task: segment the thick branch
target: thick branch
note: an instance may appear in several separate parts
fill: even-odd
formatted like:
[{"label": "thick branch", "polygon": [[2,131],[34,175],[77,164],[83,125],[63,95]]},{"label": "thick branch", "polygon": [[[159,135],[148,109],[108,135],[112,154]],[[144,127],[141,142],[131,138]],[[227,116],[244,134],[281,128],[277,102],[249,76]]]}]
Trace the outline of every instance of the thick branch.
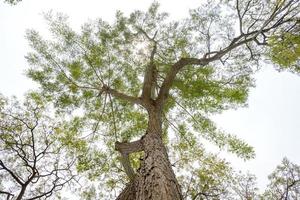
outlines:
[{"label": "thick branch", "polygon": [[129,142],[131,143],[123,142],[116,142],[115,145],[115,149],[121,153],[121,158],[120,160],[127,175],[131,181],[134,180],[135,175],[134,171],[131,166],[129,158],[129,154],[131,153],[138,152],[143,150],[143,141],[141,140],[137,140],[139,141]]},{"label": "thick branch", "polygon": [[164,80],[159,92],[157,99],[157,105],[160,107],[162,107],[164,103],[168,96],[169,92],[170,89],[175,78],[177,74],[181,69],[187,65],[192,64],[204,65],[207,64],[207,59],[188,58],[181,58],[179,61],[174,64],[173,64]]},{"label": "thick branch", "polygon": [[110,94],[116,98],[126,101],[133,104],[140,104],[141,106],[142,102],[141,99],[140,99],[136,97],[130,96],[120,92],[107,86],[108,85],[103,85],[102,90],[101,88],[100,92],[105,92],[109,94]]},{"label": "thick branch", "polygon": [[121,153],[122,154],[128,154],[136,152],[143,151],[143,144],[142,140],[136,140],[138,141],[128,142],[130,143],[124,142],[118,142],[118,140],[115,144],[115,149]]},{"label": "thick branch", "polygon": [[[290,11],[287,9],[292,6],[294,1],[290,1],[284,6],[275,6],[274,10],[261,26],[261,27],[254,31],[249,32],[245,34],[243,32],[243,25],[242,21],[243,17],[249,9],[249,3],[247,4],[244,12],[242,14],[239,5],[239,1],[237,0],[236,3],[236,8],[238,13],[240,26],[240,30],[241,34],[238,37],[234,38],[228,46],[218,51],[214,51],[206,53],[201,59],[195,58],[182,58],[178,61],[172,65],[164,80],[160,90],[157,98],[157,102],[156,102],[159,107],[162,107],[169,94],[169,91],[175,78],[177,74],[181,69],[187,65],[196,65],[203,66],[213,61],[221,59],[225,55],[232,50],[238,47],[253,41],[260,45],[266,45],[266,38],[265,33],[277,28],[282,25],[290,22],[293,20],[290,18],[284,19]],[[272,24],[274,25],[269,26],[272,21],[283,11],[287,12],[281,17]],[[260,42],[256,39],[261,33],[263,35],[264,41]],[[257,21],[255,21],[253,25],[250,25],[250,27],[254,25]]]},{"label": "thick branch", "polygon": [[146,68],[144,79],[142,94],[142,98],[144,99],[148,99],[151,97],[151,93],[155,84],[156,80],[155,73],[156,68],[154,62],[154,56],[156,52],[157,46],[156,42],[154,42],[154,46],[152,51],[151,54],[150,58],[150,62]]},{"label": "thick branch", "polygon": [[[239,37],[233,39],[231,43],[226,47],[225,48],[218,51],[214,51],[214,55],[208,58],[206,54],[201,58],[200,59],[196,58],[181,58],[177,63],[173,64],[164,81],[158,95],[157,102],[158,106],[163,106],[164,103],[167,97],[168,97],[169,91],[176,76],[179,71],[184,67],[188,65],[197,65],[202,66],[206,65],[211,62],[219,59],[230,51],[242,45],[255,39],[257,37],[252,37],[239,41],[243,36],[244,35],[240,35]],[[258,34],[255,32],[251,33],[254,34]]]},{"label": "thick branch", "polygon": [[164,80],[164,81],[158,95],[157,101],[157,105],[161,107],[164,103],[168,96],[169,92],[169,91],[176,76],[179,71],[184,67],[188,65],[194,65],[203,66],[213,61],[219,60],[220,59],[229,52],[238,47],[248,43],[252,41],[255,41],[257,36],[260,32],[265,32],[271,29],[272,28],[267,28],[269,29],[258,31],[254,31],[250,33],[238,36],[238,37],[233,39],[231,43],[226,47],[225,48],[218,51],[214,51],[209,54],[214,54],[213,56],[209,57],[208,58],[206,53],[202,58],[198,59],[199,58],[181,58],[179,61],[172,65]]},{"label": "thick branch", "polygon": [[122,165],[124,169],[126,174],[130,180],[130,181],[134,180],[135,176],[135,173],[130,163],[129,155],[127,154],[121,154],[121,156],[120,160]]}]

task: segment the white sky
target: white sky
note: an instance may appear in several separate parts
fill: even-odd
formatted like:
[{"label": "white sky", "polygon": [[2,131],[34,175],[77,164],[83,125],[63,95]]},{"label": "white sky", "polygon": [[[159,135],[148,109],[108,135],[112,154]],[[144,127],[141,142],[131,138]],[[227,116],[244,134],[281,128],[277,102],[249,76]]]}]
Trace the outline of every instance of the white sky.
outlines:
[{"label": "white sky", "polygon": [[[236,134],[254,147],[257,155],[255,159],[247,162],[246,163],[231,156],[227,157],[234,162],[232,163],[237,169],[248,170],[257,176],[260,188],[264,187],[267,182],[267,177],[281,161],[284,156],[288,157],[291,161],[300,164],[300,136],[299,132],[300,100],[300,76],[285,72],[279,73],[274,70],[270,67],[266,67],[257,74],[257,87],[251,90],[249,100],[249,107],[228,111],[214,118],[220,127],[229,132]],[[34,87],[34,83],[24,76],[24,71],[28,66],[24,58],[29,49],[27,42],[24,37],[26,29],[33,28],[45,34],[46,26],[41,13],[51,10],[64,13],[70,16],[70,21],[73,27],[77,28],[89,19],[100,17],[105,20],[112,20],[116,10],[121,10],[127,14],[136,9],[146,10],[153,0],[108,0],[110,1],[99,0],[24,0],[16,6],[12,6],[5,4],[0,0],[0,93],[8,96],[15,95],[21,98],[25,91]],[[175,1],[169,0],[161,0],[161,10],[170,13],[172,19],[182,18],[188,14],[188,9],[197,7],[200,1],[194,0]]]}]

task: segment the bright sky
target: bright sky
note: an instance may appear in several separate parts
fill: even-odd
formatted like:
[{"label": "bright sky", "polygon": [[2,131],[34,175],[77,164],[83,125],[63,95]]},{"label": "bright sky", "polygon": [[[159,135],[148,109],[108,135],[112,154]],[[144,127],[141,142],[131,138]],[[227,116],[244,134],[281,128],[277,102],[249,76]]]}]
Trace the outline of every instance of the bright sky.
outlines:
[{"label": "bright sky", "polygon": [[[254,160],[246,162],[237,159],[232,156],[227,157],[237,169],[247,170],[255,174],[258,178],[259,187],[263,188],[267,182],[267,177],[281,161],[284,155],[293,162],[300,164],[300,136],[299,132],[300,100],[300,76],[285,72],[279,73],[272,69],[272,67],[266,67],[257,74],[257,87],[251,90],[249,100],[248,107],[230,111],[224,113],[215,117],[216,121],[221,128],[229,132],[234,133],[245,140],[255,148],[257,157]],[[34,83],[24,76],[24,70],[29,67],[24,58],[29,49],[27,42],[24,37],[26,28],[34,28],[42,33],[46,33],[46,26],[42,16],[42,12],[46,12],[52,9],[55,12],[62,12],[70,16],[70,21],[72,26],[77,29],[85,22],[89,19],[93,19],[100,17],[105,20],[112,20],[116,10],[120,10],[127,14],[134,10],[139,9],[146,10],[153,0],[111,0],[107,1],[101,0],[24,0],[16,6],[12,6],[5,4],[0,0],[0,93],[9,96],[14,95],[21,97],[25,91],[34,87]],[[190,8],[194,8],[198,6],[200,1],[194,0],[175,1],[173,0],[161,0],[161,10],[170,13],[172,19],[178,19],[187,15]]]}]

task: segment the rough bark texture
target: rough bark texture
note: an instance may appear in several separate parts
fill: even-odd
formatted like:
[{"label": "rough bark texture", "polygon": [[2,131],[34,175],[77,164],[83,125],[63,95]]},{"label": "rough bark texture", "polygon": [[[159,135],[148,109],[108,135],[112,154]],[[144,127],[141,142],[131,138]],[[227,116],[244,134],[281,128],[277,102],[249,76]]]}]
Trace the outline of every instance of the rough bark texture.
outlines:
[{"label": "rough bark texture", "polygon": [[178,184],[167,155],[166,149],[165,148],[160,137],[156,134],[152,133],[148,133],[145,137],[144,141],[145,147],[145,156],[141,168],[139,172],[139,176],[138,180],[136,200],[178,200],[182,199],[180,188]]},{"label": "rough bark texture", "polygon": [[142,139],[143,141],[144,153],[144,157],[141,162],[141,166],[136,175],[134,179],[130,181],[130,182],[117,198],[117,200],[182,200],[183,198],[181,192],[180,187],[177,181],[170,162],[168,158],[167,152],[162,140],[161,119],[160,112],[154,112],[149,113],[149,122],[147,132]]},{"label": "rough bark texture", "polygon": [[136,198],[136,188],[138,187],[137,183],[137,179],[130,181],[125,188],[120,194],[117,198],[116,200],[135,200]]}]

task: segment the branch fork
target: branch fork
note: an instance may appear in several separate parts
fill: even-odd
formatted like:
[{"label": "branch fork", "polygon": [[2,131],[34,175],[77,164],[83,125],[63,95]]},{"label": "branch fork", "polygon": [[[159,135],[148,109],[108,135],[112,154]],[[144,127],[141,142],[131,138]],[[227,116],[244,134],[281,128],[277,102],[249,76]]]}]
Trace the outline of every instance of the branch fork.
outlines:
[{"label": "branch fork", "polygon": [[127,175],[131,181],[134,180],[135,176],[135,173],[130,163],[129,156],[130,152],[131,153],[139,152],[144,150],[143,140],[141,139],[136,141],[130,142],[118,142],[118,140],[115,144],[115,150],[119,151],[121,155],[121,156],[120,160]]}]

